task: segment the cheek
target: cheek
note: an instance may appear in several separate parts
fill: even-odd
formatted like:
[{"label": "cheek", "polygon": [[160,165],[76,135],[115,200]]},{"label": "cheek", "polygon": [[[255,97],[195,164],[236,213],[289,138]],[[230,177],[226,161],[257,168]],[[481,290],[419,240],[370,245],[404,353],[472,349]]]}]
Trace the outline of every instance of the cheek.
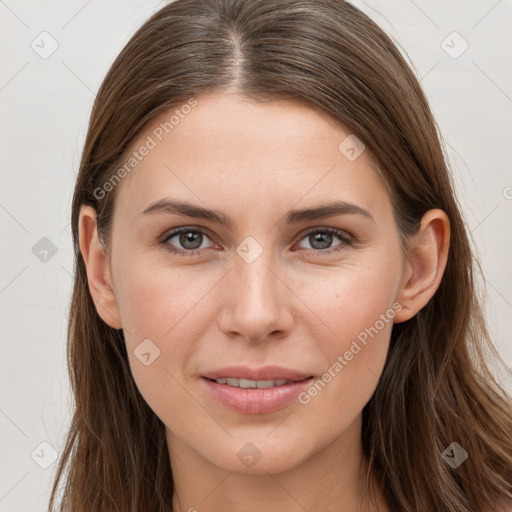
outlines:
[{"label": "cheek", "polygon": [[198,317],[202,317],[207,311],[205,306],[210,302],[204,298],[216,283],[216,275],[210,276],[199,268],[194,270],[170,267],[142,256],[134,259],[132,265],[128,262],[124,263],[125,270],[122,284],[119,288],[118,302],[123,323],[129,332],[129,336],[135,343],[139,337],[150,338],[162,344],[167,343],[171,339],[173,343],[183,343],[193,338],[194,328],[202,324]]},{"label": "cheek", "polygon": [[188,362],[197,347],[197,343],[204,337],[204,332],[216,318],[210,307],[212,302],[208,294],[218,281],[218,277],[197,274],[194,278],[189,271],[165,268],[154,264],[141,265],[143,258],[133,258],[132,265],[127,262],[122,282],[117,290],[119,306],[130,365],[136,384],[150,406],[171,408],[180,407],[183,391],[180,385],[183,381],[183,372],[188,366]]},{"label": "cheek", "polygon": [[318,337],[317,351],[322,352],[326,363],[322,373],[297,399],[304,408],[304,412],[311,420],[311,428],[318,430],[328,439],[335,438],[353,422],[370,399],[376,388],[386,360],[395,311],[389,302],[387,294],[379,296],[369,294],[364,301],[356,296],[353,303],[348,296],[337,302],[337,307],[324,319],[335,334],[327,337]]},{"label": "cheek", "polygon": [[[330,333],[328,346],[332,346],[332,340],[348,340],[356,337],[367,328],[373,326],[383,313],[393,306],[397,292],[401,274],[397,264],[383,261],[376,258],[367,258],[356,263],[339,268],[333,269],[323,276],[315,275],[308,279],[304,279],[297,290],[297,294],[311,310],[317,313],[319,317],[329,329]],[[323,336],[317,340],[327,339]],[[392,310],[389,314],[395,314]]]},{"label": "cheek", "polygon": [[323,374],[298,400],[303,404],[314,409],[319,416],[331,416],[334,422],[341,417],[348,419],[358,414],[370,398],[376,387],[386,359],[395,314],[401,307],[394,301],[400,276],[398,266],[393,263],[387,263],[381,259],[337,271],[327,279],[315,281],[315,287],[310,283],[305,282],[300,295],[329,328],[330,335],[325,336],[325,329],[315,335],[317,342],[318,350],[322,352],[327,363]]}]

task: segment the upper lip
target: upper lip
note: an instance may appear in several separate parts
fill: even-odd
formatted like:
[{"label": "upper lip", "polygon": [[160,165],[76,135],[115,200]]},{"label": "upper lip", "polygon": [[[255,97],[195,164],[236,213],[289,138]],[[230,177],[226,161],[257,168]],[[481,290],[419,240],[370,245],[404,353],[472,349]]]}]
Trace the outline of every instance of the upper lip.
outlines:
[{"label": "upper lip", "polygon": [[277,366],[269,366],[253,369],[242,366],[232,366],[209,372],[203,374],[203,377],[214,380],[222,378],[232,378],[254,380],[270,380],[285,379],[291,381],[300,381],[312,376],[309,374]]}]

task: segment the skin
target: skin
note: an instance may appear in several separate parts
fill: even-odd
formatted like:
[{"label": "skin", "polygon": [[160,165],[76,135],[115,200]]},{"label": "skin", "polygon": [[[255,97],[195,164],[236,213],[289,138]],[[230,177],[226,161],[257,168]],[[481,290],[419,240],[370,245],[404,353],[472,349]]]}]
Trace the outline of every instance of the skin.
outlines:
[{"label": "skin", "polygon": [[[388,511],[379,489],[373,484],[377,504],[369,502],[365,479],[366,462],[361,449],[361,411],[374,392],[386,358],[392,325],[412,318],[436,292],[445,268],[449,242],[449,222],[443,210],[426,212],[418,234],[410,240],[408,252],[401,250],[389,192],[367,148],[352,162],[337,147],[351,133],[322,112],[292,100],[257,103],[237,94],[224,93],[197,97],[198,105],[117,185],[110,254],[97,240],[95,211],[83,205],[80,217],[80,246],[87,268],[89,286],[99,315],[110,326],[124,330],[132,373],[142,395],[166,426],[169,454],[176,487],[172,511],[342,511],[356,511],[364,495],[361,510]],[[241,363],[254,368],[273,363],[319,377],[350,348],[352,341],[398,301],[400,309],[306,406],[297,401],[271,414],[247,415],[227,409],[205,391],[200,378],[203,372]],[[231,229],[209,220],[185,217],[170,213],[140,214],[151,202],[167,197],[222,211],[235,222]],[[357,213],[287,224],[284,216],[292,209],[317,206],[339,198],[369,210],[373,220]],[[173,254],[157,241],[161,235],[183,225],[204,232],[198,256]],[[149,338],[160,349],[160,355],[147,367],[133,353],[142,340]],[[262,253],[250,264],[235,251],[248,235],[262,247]],[[323,246],[313,234],[333,227],[351,234],[356,243],[346,244],[334,234]],[[262,457],[249,469],[236,455],[249,442],[256,446]],[[169,120],[170,111],[155,119],[129,148],[136,150],[162,121]],[[177,235],[165,243],[183,251],[192,250]]]}]

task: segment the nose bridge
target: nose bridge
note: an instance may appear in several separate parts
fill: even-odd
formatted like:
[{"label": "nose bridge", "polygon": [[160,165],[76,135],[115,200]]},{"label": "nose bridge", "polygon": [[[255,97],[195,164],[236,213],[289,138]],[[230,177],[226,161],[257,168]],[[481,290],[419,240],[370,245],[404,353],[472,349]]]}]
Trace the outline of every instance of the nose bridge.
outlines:
[{"label": "nose bridge", "polygon": [[265,249],[253,239],[246,240],[238,246],[229,286],[227,305],[222,328],[226,331],[237,331],[249,339],[260,339],[277,330],[284,330],[289,329],[291,317],[290,313],[286,311],[286,288],[277,275],[271,249]]}]

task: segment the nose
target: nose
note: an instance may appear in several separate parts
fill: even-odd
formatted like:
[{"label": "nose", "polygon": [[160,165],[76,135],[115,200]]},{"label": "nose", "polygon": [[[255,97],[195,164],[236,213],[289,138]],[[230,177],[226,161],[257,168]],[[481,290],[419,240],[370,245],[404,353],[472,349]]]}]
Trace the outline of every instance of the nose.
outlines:
[{"label": "nose", "polygon": [[236,255],[234,265],[224,284],[226,292],[222,310],[219,316],[219,328],[227,335],[233,338],[237,336],[250,342],[261,342],[269,338],[286,337],[291,331],[294,320],[291,309],[293,306],[290,302],[294,296],[287,285],[285,272],[279,270],[273,262],[269,251],[263,251],[252,263]]}]

